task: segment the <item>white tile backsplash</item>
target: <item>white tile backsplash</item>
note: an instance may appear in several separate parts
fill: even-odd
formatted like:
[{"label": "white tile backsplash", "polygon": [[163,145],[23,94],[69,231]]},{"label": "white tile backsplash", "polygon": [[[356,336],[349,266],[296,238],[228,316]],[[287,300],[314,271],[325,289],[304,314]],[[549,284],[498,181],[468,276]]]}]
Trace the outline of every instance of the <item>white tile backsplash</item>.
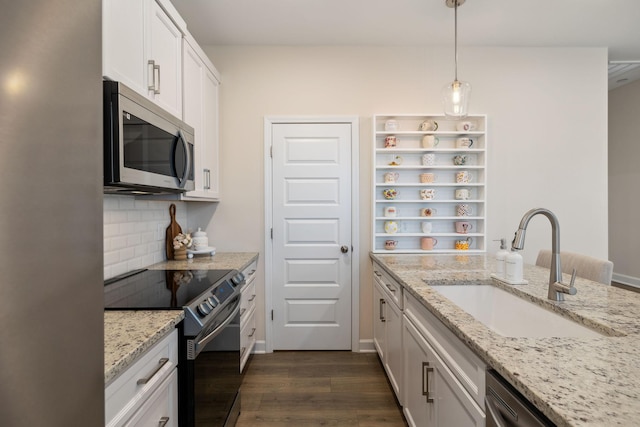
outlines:
[{"label": "white tile backsplash", "polygon": [[[104,279],[110,278],[135,269],[144,267],[165,260],[165,231],[170,222],[169,207],[172,201],[138,200],[130,196],[117,196],[104,194]],[[174,202],[176,206],[176,220],[183,230],[188,231],[186,202]]]}]

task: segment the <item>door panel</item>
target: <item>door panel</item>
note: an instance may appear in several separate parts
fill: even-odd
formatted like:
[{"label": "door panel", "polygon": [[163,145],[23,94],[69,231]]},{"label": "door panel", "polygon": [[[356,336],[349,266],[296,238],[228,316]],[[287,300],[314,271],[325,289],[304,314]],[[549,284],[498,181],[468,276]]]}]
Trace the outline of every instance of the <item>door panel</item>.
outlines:
[{"label": "door panel", "polygon": [[273,289],[273,315],[274,350],[334,350],[351,348],[351,252],[341,253],[341,246],[351,247],[351,124],[309,123],[286,124],[273,124],[272,132],[273,154]]}]

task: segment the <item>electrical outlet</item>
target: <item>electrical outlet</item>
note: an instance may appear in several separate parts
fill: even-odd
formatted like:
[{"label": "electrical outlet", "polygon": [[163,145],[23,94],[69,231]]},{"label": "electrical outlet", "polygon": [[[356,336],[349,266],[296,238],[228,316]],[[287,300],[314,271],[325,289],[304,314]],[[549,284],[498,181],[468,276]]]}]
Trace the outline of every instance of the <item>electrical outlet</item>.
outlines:
[{"label": "electrical outlet", "polygon": [[165,236],[165,230],[162,224],[158,223],[160,224],[157,224],[156,238],[156,240],[163,240]]}]

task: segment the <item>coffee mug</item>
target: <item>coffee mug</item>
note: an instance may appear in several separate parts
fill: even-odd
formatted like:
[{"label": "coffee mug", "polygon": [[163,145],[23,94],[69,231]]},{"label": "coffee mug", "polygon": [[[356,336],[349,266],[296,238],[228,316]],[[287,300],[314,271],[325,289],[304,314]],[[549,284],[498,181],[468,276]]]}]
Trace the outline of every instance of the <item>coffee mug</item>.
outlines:
[{"label": "coffee mug", "polygon": [[395,172],[388,172],[384,174],[384,183],[394,183],[398,180],[399,176],[399,173]]},{"label": "coffee mug", "polygon": [[393,234],[397,232],[398,230],[398,226],[397,222],[393,221],[386,221],[384,224],[384,229],[385,233],[389,234]]},{"label": "coffee mug", "polygon": [[432,232],[432,223],[430,222],[422,222],[421,225],[421,229],[424,234],[428,234]]},{"label": "coffee mug", "polygon": [[428,166],[432,166],[435,165],[435,160],[436,158],[434,153],[428,153],[423,155],[422,156],[422,165]]},{"label": "coffee mug", "polygon": [[469,249],[472,242],[472,238],[468,238],[464,240],[456,240],[455,243],[455,249],[458,250],[467,250]]},{"label": "coffee mug", "polygon": [[398,129],[398,121],[394,119],[390,119],[386,121],[384,127],[385,131],[397,131]]},{"label": "coffee mug", "polygon": [[470,222],[458,221],[456,222],[455,223],[455,229],[456,233],[462,234],[466,234],[470,231],[472,230],[473,226]]},{"label": "coffee mug", "polygon": [[469,216],[472,214],[472,210],[470,205],[468,204],[459,204],[457,205],[456,206],[456,212],[457,216]]},{"label": "coffee mug", "polygon": [[471,175],[469,171],[460,171],[456,172],[456,183],[468,183],[472,181],[472,179]]},{"label": "coffee mug", "polygon": [[437,175],[433,173],[423,173],[419,175],[420,183],[432,183],[436,181],[437,177]]},{"label": "coffee mug", "polygon": [[474,122],[468,121],[462,121],[457,123],[456,127],[458,131],[472,131],[476,129],[476,125]]},{"label": "coffee mug", "polygon": [[387,217],[396,217],[397,213],[397,211],[396,207],[392,206],[388,206],[384,208],[384,216]]},{"label": "coffee mug", "polygon": [[421,249],[424,250],[432,250],[438,242],[436,238],[430,237],[422,237],[421,240]]},{"label": "coffee mug", "polygon": [[420,192],[420,196],[422,200],[431,200],[435,199],[436,190],[434,189],[421,189]]},{"label": "coffee mug", "polygon": [[421,131],[436,131],[438,128],[438,123],[434,120],[426,120],[421,123],[420,128]]},{"label": "coffee mug", "polygon": [[424,135],[422,139],[422,147],[425,148],[432,148],[436,147],[439,143],[439,138],[438,138],[433,135]]},{"label": "coffee mug", "polygon": [[467,200],[470,198],[471,194],[470,190],[465,188],[455,189],[455,199],[458,200]]},{"label": "coffee mug", "polygon": [[421,208],[420,211],[420,216],[425,217],[429,217],[433,216],[437,214],[437,210],[434,208]]},{"label": "coffee mug", "polygon": [[456,148],[470,148],[474,145],[474,140],[471,138],[464,137],[462,138],[457,138],[456,141]]},{"label": "coffee mug", "polygon": [[453,164],[456,165],[465,165],[467,161],[467,156],[463,155],[455,155],[453,158]]},{"label": "coffee mug", "polygon": [[385,137],[385,148],[393,148],[397,146],[397,140],[396,136],[394,136],[390,135],[390,136]]},{"label": "coffee mug", "polygon": [[388,250],[394,250],[396,247],[398,243],[398,241],[392,240],[386,240],[385,243],[385,249]]},{"label": "coffee mug", "polygon": [[390,188],[388,189],[384,189],[383,192],[383,196],[386,198],[384,199],[390,200],[395,199],[398,194],[397,190],[393,189],[394,188]]},{"label": "coffee mug", "polygon": [[397,155],[395,156],[394,156],[392,161],[388,164],[391,166],[398,166],[402,164],[403,163],[403,159],[402,156],[398,155]]}]

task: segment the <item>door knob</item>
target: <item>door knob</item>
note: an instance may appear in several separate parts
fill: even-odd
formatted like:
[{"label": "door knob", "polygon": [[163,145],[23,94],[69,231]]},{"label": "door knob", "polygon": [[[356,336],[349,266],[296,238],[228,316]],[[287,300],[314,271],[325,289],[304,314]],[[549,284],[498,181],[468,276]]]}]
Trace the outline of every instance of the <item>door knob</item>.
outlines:
[{"label": "door knob", "polygon": [[341,247],[341,252],[343,253],[347,253],[349,251],[348,246],[344,245],[342,246]]}]

